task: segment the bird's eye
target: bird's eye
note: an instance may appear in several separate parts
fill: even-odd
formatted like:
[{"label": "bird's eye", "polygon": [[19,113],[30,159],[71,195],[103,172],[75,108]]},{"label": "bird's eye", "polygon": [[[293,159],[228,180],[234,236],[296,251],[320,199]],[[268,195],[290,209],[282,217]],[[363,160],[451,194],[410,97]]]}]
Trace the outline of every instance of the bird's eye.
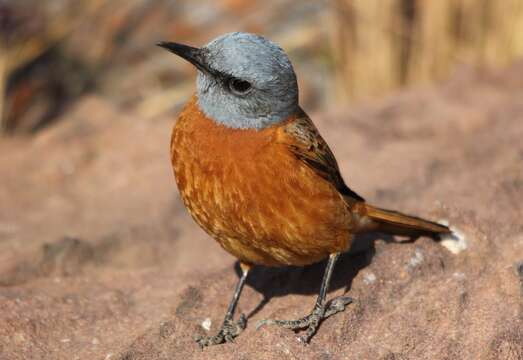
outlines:
[{"label": "bird's eye", "polygon": [[232,79],[229,83],[229,87],[232,92],[239,95],[243,95],[247,93],[252,89],[252,85],[247,81],[238,79]]}]

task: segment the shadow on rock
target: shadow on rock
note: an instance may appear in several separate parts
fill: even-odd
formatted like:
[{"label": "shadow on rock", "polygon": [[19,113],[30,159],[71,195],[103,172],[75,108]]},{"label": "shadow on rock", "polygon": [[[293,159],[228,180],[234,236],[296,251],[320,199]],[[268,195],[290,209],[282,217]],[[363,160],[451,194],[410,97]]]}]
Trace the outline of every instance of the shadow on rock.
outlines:
[{"label": "shadow on rock", "polygon": [[[271,298],[283,296],[290,294],[302,294],[307,295],[318,294],[327,262],[325,261],[302,267],[289,266],[277,268],[257,266],[252,271],[247,280],[247,284],[263,295],[263,300],[246,317],[250,318],[261,311]],[[351,247],[350,251],[341,255],[335,267],[330,286],[330,291],[344,288],[345,294],[350,290],[353,280],[359,272],[370,264],[375,253],[374,242],[379,239],[389,242],[395,242],[394,238],[388,235],[375,233],[376,234],[364,234],[356,236]],[[235,272],[239,278],[241,271],[239,263],[235,263]]]}]

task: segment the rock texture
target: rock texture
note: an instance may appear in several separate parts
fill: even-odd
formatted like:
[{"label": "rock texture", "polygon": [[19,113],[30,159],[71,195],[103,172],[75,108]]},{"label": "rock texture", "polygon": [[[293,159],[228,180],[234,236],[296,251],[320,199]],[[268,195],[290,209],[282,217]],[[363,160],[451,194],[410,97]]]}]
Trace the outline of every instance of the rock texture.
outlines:
[{"label": "rock texture", "polygon": [[445,219],[465,236],[466,248],[457,253],[424,237],[410,243],[378,235],[361,238],[353,252],[344,256],[336,269],[330,297],[348,292],[355,300],[346,311],[325,321],[308,347],[298,343],[293,332],[273,327],[254,330],[256,321],[270,317],[297,317],[307,314],[314,302],[325,264],[301,268],[276,269],[256,268],[238,306],[248,317],[248,327],[235,343],[200,350],[192,340],[193,335],[217,330],[239,274],[233,258],[224,252],[190,220],[178,198],[168,160],[169,131],[178,108],[168,116],[144,120],[130,113],[122,113],[98,97],[87,97],[65,115],[67,119],[31,138],[1,139],[0,148],[0,358],[5,359],[475,359],[523,359],[523,63],[504,72],[481,77],[465,71],[454,80],[437,88],[406,92],[380,101],[322,114],[311,114],[338,158],[342,172],[350,186],[373,203],[436,219]]}]

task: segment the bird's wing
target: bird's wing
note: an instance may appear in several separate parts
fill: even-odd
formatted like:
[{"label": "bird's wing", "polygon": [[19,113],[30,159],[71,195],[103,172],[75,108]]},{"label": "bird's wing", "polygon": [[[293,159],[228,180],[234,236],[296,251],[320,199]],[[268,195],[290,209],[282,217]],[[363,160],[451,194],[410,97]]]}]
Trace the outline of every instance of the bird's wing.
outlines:
[{"label": "bird's wing", "polygon": [[337,162],[332,152],[325,141],[321,136],[311,120],[303,110],[299,109],[295,119],[288,122],[282,129],[284,135],[281,140],[298,159],[302,161],[324,179],[328,181],[348,200],[350,204],[356,201],[364,201],[364,199],[348,187],[341,176]]}]

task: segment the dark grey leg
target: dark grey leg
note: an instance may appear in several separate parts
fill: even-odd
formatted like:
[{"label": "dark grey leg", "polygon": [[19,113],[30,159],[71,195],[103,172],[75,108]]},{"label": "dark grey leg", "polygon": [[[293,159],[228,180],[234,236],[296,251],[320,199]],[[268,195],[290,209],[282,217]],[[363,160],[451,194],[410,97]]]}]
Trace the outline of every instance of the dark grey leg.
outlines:
[{"label": "dark grey leg", "polygon": [[199,344],[202,349],[207,346],[220,344],[226,342],[233,342],[235,337],[239,335],[246,327],[246,319],[244,314],[241,314],[237,323],[233,319],[234,313],[242,291],[246,281],[250,266],[244,264],[240,264],[242,269],[242,274],[236,286],[233,297],[229,305],[222,325],[218,333],[213,336],[197,336],[195,340]]},{"label": "dark grey leg", "polygon": [[310,314],[302,318],[295,320],[277,320],[269,319],[258,322],[257,329],[266,324],[270,325],[273,324],[294,330],[308,328],[305,334],[298,339],[304,343],[308,343],[317,330],[321,321],[337,313],[345,310],[346,305],[350,304],[353,300],[349,297],[343,296],[338,297],[327,303],[325,300],[332,274],[335,264],[339,257],[340,253],[335,253],[330,255],[325,271],[319,294],[314,307]]}]

